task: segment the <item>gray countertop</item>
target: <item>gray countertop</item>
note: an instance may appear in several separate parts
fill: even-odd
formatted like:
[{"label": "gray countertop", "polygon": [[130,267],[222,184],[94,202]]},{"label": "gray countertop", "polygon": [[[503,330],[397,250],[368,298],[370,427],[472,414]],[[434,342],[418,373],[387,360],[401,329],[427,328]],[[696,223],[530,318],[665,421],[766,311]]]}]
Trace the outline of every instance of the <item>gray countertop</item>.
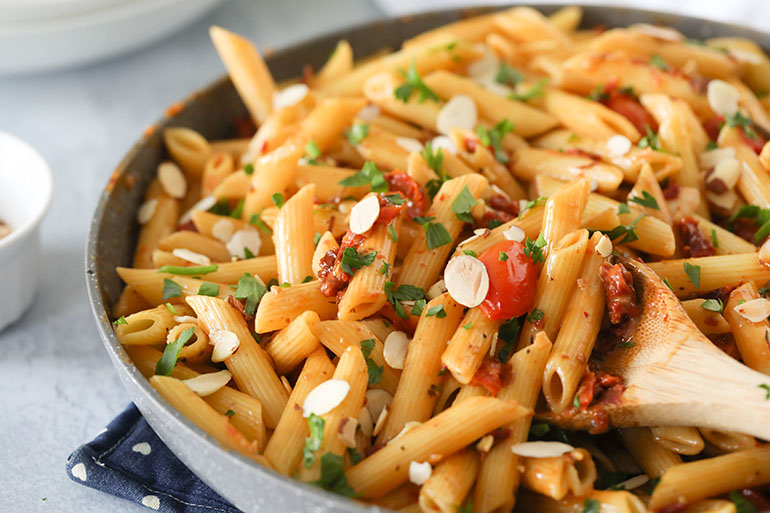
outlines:
[{"label": "gray countertop", "polygon": [[84,274],[84,248],[93,207],[113,168],[146,127],[159,118],[166,107],[225,73],[208,39],[207,26],[217,24],[254,39],[257,44],[277,48],[319,34],[382,16],[369,0],[337,0],[322,3],[305,0],[261,1],[233,0],[183,31],[153,46],[104,63],[65,72],[16,78],[0,77],[0,130],[15,134],[35,146],[52,166],[56,191],[51,209],[42,226],[43,259],[40,270],[41,284],[34,306],[21,320],[0,334],[0,503],[4,512],[65,511],[69,512],[140,511],[144,508],[71,482],[65,471],[66,458],[78,445],[94,437],[129,402],[98,337],[86,293]]}]

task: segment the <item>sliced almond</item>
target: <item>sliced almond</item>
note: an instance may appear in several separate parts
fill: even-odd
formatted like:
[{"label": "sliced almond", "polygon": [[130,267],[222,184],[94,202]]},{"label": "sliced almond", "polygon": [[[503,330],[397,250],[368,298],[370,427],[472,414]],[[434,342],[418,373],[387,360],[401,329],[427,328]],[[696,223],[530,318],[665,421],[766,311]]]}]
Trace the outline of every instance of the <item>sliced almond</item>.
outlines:
[{"label": "sliced almond", "polygon": [[356,431],[358,423],[357,419],[350,417],[343,417],[339,422],[337,431],[338,437],[345,447],[352,448],[356,448],[357,445],[356,440]]},{"label": "sliced almond", "polygon": [[240,341],[237,335],[232,331],[221,329],[212,329],[209,334],[209,344],[213,345],[214,347],[211,358],[212,362],[222,362],[236,352],[240,345]]},{"label": "sliced almond", "polygon": [[757,298],[735,306],[734,309],[737,313],[750,322],[760,322],[766,319],[770,316],[770,301],[764,298]]},{"label": "sliced almond", "polygon": [[500,67],[500,61],[492,51],[487,47],[483,46],[482,50],[484,54],[482,58],[475,61],[468,66],[467,71],[468,75],[477,82],[484,84],[494,81]]},{"label": "sliced almond", "polygon": [[197,323],[197,318],[196,318],[192,316],[174,316],[174,321],[179,324],[188,323]]},{"label": "sliced almond", "polygon": [[232,377],[231,373],[227,370],[221,370],[223,371],[202,374],[193,378],[183,380],[183,383],[186,385],[198,395],[203,397],[211,394],[226,386]]},{"label": "sliced almond", "polygon": [[378,419],[381,414],[382,410],[391,404],[393,399],[392,395],[386,391],[379,389],[369,389],[366,393],[366,402],[365,404],[371,415],[372,419]]},{"label": "sliced almond", "polygon": [[431,142],[432,149],[435,151],[441,150],[446,151],[454,155],[458,154],[457,153],[457,149],[452,139],[445,135],[441,135],[434,138]]},{"label": "sliced almond", "polygon": [[180,199],[185,196],[187,189],[187,182],[182,171],[177,164],[169,161],[164,161],[158,167],[158,179],[164,191],[170,196],[174,198]]},{"label": "sliced almond", "polygon": [[714,168],[713,172],[708,175],[707,180],[709,182],[716,179],[720,179],[728,189],[733,189],[739,180],[741,173],[741,163],[734,157],[728,157],[719,161]]},{"label": "sliced almond", "polygon": [[371,228],[379,216],[380,210],[379,198],[375,195],[369,195],[354,205],[350,213],[350,220],[349,225],[352,232],[358,234],[364,234]]},{"label": "sliced almond", "polygon": [[451,259],[445,268],[444,277],[448,292],[453,299],[462,305],[470,308],[478,306],[484,301],[489,289],[489,278],[484,264],[477,258],[467,255],[460,255]]},{"label": "sliced almond", "polygon": [[506,240],[521,242],[525,239],[526,235],[524,231],[519,227],[515,225],[512,225],[504,231],[503,230],[503,235]]},{"label": "sliced almond", "polygon": [[229,242],[233,235],[234,231],[234,227],[233,223],[229,220],[225,219],[221,219],[213,225],[211,230],[212,236],[221,242],[225,244]]},{"label": "sliced almond", "polygon": [[276,91],[273,98],[273,106],[274,110],[277,110],[297,104],[305,98],[309,92],[309,88],[306,84],[298,83],[287,87],[279,91]]},{"label": "sliced almond", "polygon": [[489,351],[488,353],[490,357],[494,357],[495,353],[496,355],[496,350],[499,336],[497,332],[495,332],[492,337],[492,340]]},{"label": "sliced almond", "polygon": [[474,235],[460,242],[457,247],[462,246],[470,242],[479,238],[484,238],[489,235],[490,231],[488,228],[480,228],[473,231]]},{"label": "sliced almond", "polygon": [[399,331],[393,331],[385,338],[383,353],[384,359],[388,366],[395,369],[403,369],[409,343],[409,339],[406,333]]},{"label": "sliced almond", "polygon": [[172,251],[173,255],[186,261],[196,264],[204,266],[208,265],[212,262],[208,256],[200,254],[184,248],[177,248]]},{"label": "sliced almond", "polygon": [[404,425],[402,429],[390,440],[386,443],[389,444],[395,442],[398,438],[402,436],[416,428],[420,426],[423,423],[416,421],[407,421]]},{"label": "sliced almond", "polygon": [[158,199],[149,199],[142,204],[139,208],[137,214],[137,221],[142,225],[143,225],[150,221],[154,214],[158,204]]},{"label": "sliced almond", "polygon": [[532,458],[548,458],[557,457],[575,450],[573,446],[561,442],[549,441],[533,441],[517,444],[511,447],[512,452],[520,456]]},{"label": "sliced almond", "polygon": [[621,157],[627,154],[632,149],[632,142],[625,136],[617,133],[609,138],[606,143],[606,147],[611,157]]},{"label": "sliced almond", "polygon": [[694,214],[700,203],[701,197],[700,191],[696,187],[682,186],[680,188],[678,197],[667,201],[672,218],[677,219],[681,217],[690,217]]},{"label": "sliced almond", "polygon": [[683,41],[686,37],[679,32],[671,28],[660,26],[643,23],[631,25],[632,29],[658,39],[670,41]]},{"label": "sliced almond", "polygon": [[427,298],[430,300],[434,299],[439,296],[446,292],[446,287],[445,283],[443,279],[440,279],[430,287],[426,293]]},{"label": "sliced almond", "polygon": [[418,140],[414,138],[406,137],[396,137],[395,140],[396,144],[408,152],[420,152],[424,149],[422,143]]},{"label": "sliced almond", "polygon": [[735,114],[738,109],[738,102],[740,98],[740,92],[732,85],[720,79],[713,79],[709,81],[707,88],[707,97],[709,105],[714,112],[719,115],[728,116]]},{"label": "sliced almond", "polygon": [[737,194],[734,190],[728,190],[721,194],[717,194],[710,191],[706,191],[706,196],[709,202],[715,207],[716,207],[726,214],[730,212],[735,208],[739,201],[739,198]]},{"label": "sliced almond", "polygon": [[725,159],[735,157],[735,149],[731,147],[727,147],[725,148],[718,148],[704,152],[699,155],[699,161],[702,168],[707,169],[714,168],[720,162]]},{"label": "sliced almond", "polygon": [[596,253],[604,258],[606,258],[612,253],[613,249],[613,245],[611,239],[606,235],[602,235],[602,236],[595,246]]},{"label": "sliced almond", "polygon": [[736,48],[729,48],[727,53],[737,60],[744,63],[756,65],[761,65],[764,61],[762,55],[753,52],[740,49]]},{"label": "sliced almond", "polygon": [[758,255],[759,262],[766,267],[770,267],[770,239],[767,239],[762,245],[759,250]]},{"label": "sliced almond", "polygon": [[384,427],[389,412],[389,408],[387,406],[382,409],[379,415],[373,431],[373,436],[378,436]]},{"label": "sliced almond", "polygon": [[432,466],[428,461],[420,463],[416,461],[411,461],[409,467],[409,481],[417,485],[422,485],[429,479],[432,474]]},{"label": "sliced almond", "polygon": [[617,484],[612,487],[613,490],[632,490],[641,486],[651,480],[646,474],[641,474],[628,479]]},{"label": "sliced almond", "polygon": [[476,445],[476,449],[480,452],[485,453],[489,452],[494,442],[494,437],[491,435],[487,435],[482,437]]},{"label": "sliced almond", "polygon": [[358,113],[356,117],[362,121],[368,122],[373,120],[378,117],[381,113],[380,107],[374,104],[370,104],[363,107]]},{"label": "sliced almond", "polygon": [[457,128],[468,130],[473,130],[477,124],[478,116],[475,102],[468,95],[459,94],[454,96],[441,108],[436,119],[436,125],[438,132],[445,134],[449,134],[452,129]]},{"label": "sliced almond", "polygon": [[204,197],[195,204],[186,212],[181,216],[178,223],[181,225],[188,223],[192,219],[192,214],[196,211],[206,211],[212,208],[216,204],[217,200],[215,196],[212,195]]},{"label": "sliced almond", "polygon": [[282,384],[289,394],[291,394],[292,390],[291,384],[286,376],[281,376],[280,378]]},{"label": "sliced almond", "polygon": [[327,413],[336,407],[343,401],[350,391],[350,386],[348,382],[340,379],[330,379],[320,384],[308,393],[303,405],[303,417],[308,418],[310,414],[321,415]]},{"label": "sliced almond", "polygon": [[364,406],[359,410],[358,421],[358,425],[360,425],[362,433],[365,437],[369,438],[373,435],[374,423],[372,417],[368,409]]},{"label": "sliced almond", "polygon": [[249,230],[239,230],[234,233],[229,241],[226,245],[229,253],[240,258],[247,258],[246,251],[247,250],[253,255],[258,256],[261,248],[262,241],[259,233],[255,230],[247,229]]}]

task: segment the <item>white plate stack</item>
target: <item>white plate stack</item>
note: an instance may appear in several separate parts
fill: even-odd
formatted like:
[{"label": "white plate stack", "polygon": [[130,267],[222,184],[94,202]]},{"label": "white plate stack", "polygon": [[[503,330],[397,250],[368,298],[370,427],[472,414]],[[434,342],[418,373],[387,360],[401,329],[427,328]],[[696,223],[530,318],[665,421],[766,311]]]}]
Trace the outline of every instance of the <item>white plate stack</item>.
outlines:
[{"label": "white plate stack", "polygon": [[156,41],[185,26],[208,12],[223,0],[0,0],[0,74],[17,74],[55,70],[81,65],[108,58]]}]

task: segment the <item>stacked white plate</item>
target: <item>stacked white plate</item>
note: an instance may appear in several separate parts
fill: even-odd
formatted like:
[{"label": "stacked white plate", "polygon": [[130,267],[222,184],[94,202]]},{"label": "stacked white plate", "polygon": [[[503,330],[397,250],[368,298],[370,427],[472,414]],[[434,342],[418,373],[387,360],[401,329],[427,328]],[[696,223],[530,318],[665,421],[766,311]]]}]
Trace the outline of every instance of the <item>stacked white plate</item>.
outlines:
[{"label": "stacked white plate", "polygon": [[16,74],[55,70],[86,64],[118,55],[161,39],[204,15],[223,0],[0,0],[0,74]]}]

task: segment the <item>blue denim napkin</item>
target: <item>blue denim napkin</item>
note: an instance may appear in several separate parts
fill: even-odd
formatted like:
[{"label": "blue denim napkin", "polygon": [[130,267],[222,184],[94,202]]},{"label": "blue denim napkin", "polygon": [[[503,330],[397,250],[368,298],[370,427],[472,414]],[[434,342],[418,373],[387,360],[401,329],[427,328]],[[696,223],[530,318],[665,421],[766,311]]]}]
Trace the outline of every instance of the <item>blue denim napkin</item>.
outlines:
[{"label": "blue denim napkin", "polygon": [[68,458],[67,469],[69,477],[75,482],[139,504],[156,511],[167,513],[240,513],[239,509],[235,508],[195,476],[168,448],[155,433],[132,403],[128,408],[117,417],[93,440],[76,449]]}]

